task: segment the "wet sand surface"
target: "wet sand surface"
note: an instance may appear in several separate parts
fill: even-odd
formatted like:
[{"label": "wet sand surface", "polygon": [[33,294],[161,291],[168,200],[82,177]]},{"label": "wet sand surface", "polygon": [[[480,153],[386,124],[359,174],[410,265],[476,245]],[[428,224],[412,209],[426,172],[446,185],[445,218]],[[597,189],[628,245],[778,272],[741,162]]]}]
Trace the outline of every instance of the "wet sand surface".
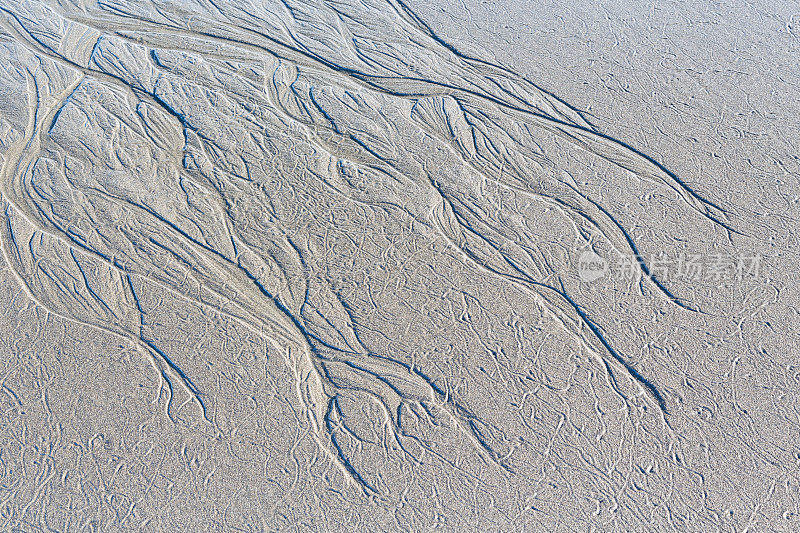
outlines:
[{"label": "wet sand surface", "polygon": [[0,1],[0,530],[9,531],[797,531],[800,527],[800,328],[798,219],[800,215],[800,11],[795,4],[622,3],[424,2],[405,0]]}]

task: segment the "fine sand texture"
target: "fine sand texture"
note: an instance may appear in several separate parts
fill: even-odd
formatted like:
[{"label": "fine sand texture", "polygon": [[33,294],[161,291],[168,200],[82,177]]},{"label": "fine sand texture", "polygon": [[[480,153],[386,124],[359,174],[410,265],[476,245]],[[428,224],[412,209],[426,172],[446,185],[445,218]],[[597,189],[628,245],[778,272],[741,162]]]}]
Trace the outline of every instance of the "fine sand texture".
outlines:
[{"label": "fine sand texture", "polygon": [[175,531],[732,532],[800,531],[800,6],[794,2],[545,2],[521,0],[0,0],[0,532]]}]

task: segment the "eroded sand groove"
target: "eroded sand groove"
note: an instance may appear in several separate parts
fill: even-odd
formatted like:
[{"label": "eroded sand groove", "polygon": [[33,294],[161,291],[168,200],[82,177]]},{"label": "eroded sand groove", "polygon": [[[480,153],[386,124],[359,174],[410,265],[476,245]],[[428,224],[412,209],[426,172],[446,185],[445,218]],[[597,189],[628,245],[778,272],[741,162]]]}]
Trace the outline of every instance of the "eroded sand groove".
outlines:
[{"label": "eroded sand groove", "polygon": [[[525,291],[587,351],[599,360],[612,386],[631,407],[663,418],[669,409],[657,385],[638,372],[560,282],[563,265],[550,265],[527,221],[482,194],[487,184],[516,201],[535,201],[553,208],[539,216],[569,219],[578,233],[589,226],[619,252],[638,254],[638,247],[611,207],[596,202],[561,168],[562,157],[601,158],[645,180],[661,183],[689,224],[700,220],[731,232],[724,211],[694,192],[657,161],[596,129],[582,114],[540,87],[491,62],[464,56],[442,40],[400,0],[373,0],[358,2],[190,3],[3,3],[4,83],[20,95],[18,114],[8,113],[16,134],[4,148],[2,250],[7,263],[32,300],[51,313],[123,337],[153,361],[172,397],[182,387],[210,425],[203,391],[148,334],[139,291],[162,290],[227,317],[273,344],[294,372],[299,399],[319,445],[368,496],[394,498],[356,467],[336,435],[342,419],[341,395],[363,393],[382,407],[389,435],[412,462],[436,453],[427,442],[404,430],[404,418],[448,419],[486,460],[513,474],[512,448],[491,442],[492,425],[407,358],[366,345],[360,334],[363,297],[343,292],[324,252],[327,235],[353,239],[362,224],[337,225],[342,209],[359,210],[366,224],[411,225],[428,240],[446,243],[453,255],[471,267]],[[642,262],[642,282],[687,313],[698,312],[655,277]],[[624,391],[618,380],[630,380],[639,387]],[[167,417],[179,408],[168,402]]]}]

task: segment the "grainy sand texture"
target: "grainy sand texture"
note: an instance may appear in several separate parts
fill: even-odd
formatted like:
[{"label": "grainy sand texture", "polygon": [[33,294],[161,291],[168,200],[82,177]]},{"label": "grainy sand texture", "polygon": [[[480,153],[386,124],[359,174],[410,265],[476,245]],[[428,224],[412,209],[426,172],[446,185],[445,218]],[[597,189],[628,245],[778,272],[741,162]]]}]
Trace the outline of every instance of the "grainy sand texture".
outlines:
[{"label": "grainy sand texture", "polygon": [[789,2],[435,0],[0,0],[0,532],[171,531],[735,532],[800,531],[800,327],[798,223],[800,212],[800,4]]}]

